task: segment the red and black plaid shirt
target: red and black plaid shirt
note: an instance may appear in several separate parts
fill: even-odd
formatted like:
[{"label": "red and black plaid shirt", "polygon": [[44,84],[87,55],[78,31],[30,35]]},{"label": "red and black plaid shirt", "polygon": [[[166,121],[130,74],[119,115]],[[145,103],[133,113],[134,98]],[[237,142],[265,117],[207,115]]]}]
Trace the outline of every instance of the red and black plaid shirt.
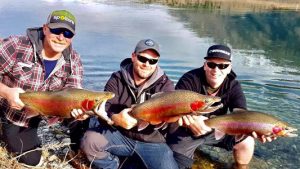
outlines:
[{"label": "red and black plaid shirt", "polygon": [[[82,84],[83,68],[80,57],[74,50],[70,50],[70,54],[68,56],[64,56],[59,59],[56,66],[47,79],[44,79],[44,75],[45,71],[43,62],[41,58],[37,54],[35,47],[31,42],[27,36],[10,36],[10,37],[0,42],[0,82],[1,82],[9,87],[18,87],[23,89],[26,91],[51,91],[60,90],[64,88],[81,88]],[[6,118],[16,125],[23,126],[28,126],[28,122],[29,120],[24,112],[15,110],[10,108],[6,100],[6,99],[0,97],[0,109],[4,111]]]}]

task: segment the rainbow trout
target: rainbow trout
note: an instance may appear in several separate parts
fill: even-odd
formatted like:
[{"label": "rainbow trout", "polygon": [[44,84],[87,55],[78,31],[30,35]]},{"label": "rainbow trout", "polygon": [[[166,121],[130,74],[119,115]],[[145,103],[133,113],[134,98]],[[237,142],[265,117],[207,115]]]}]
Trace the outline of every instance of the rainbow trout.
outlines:
[{"label": "rainbow trout", "polygon": [[[70,88],[65,90],[57,91],[41,91],[29,92],[21,93],[19,97],[20,97],[21,101],[25,104],[26,117],[29,118],[40,115],[45,116],[54,116],[64,118],[72,118],[71,113],[72,109],[81,109],[89,114],[95,114],[95,112],[105,112],[105,104],[107,100],[114,97],[114,93],[108,92],[98,92],[81,89]],[[110,121],[106,115],[100,117]]]},{"label": "rainbow trout", "polygon": [[209,127],[215,129],[215,136],[217,140],[223,137],[225,134],[239,136],[246,135],[250,135],[254,130],[258,136],[264,135],[268,136],[285,137],[295,137],[298,135],[292,132],[298,131],[287,123],[271,115],[259,112],[249,111],[244,110],[242,111],[237,111],[231,114],[221,115],[223,116],[218,116],[205,120],[205,124]]},{"label": "rainbow trout", "polygon": [[139,120],[138,125],[138,131],[145,129],[149,124],[156,125],[156,129],[163,127],[167,123],[175,122],[182,116],[191,114],[198,115],[215,111],[224,105],[220,104],[218,106],[210,107],[215,103],[221,101],[221,98],[212,96],[202,95],[198,93],[186,90],[175,90],[177,91],[165,92],[157,94],[150,99],[142,103],[135,106],[129,114],[133,117]]}]

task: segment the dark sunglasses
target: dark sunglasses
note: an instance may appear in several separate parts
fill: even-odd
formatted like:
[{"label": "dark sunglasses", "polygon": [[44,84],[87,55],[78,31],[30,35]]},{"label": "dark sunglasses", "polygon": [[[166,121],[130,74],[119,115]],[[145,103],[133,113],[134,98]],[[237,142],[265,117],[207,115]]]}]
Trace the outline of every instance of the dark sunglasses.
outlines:
[{"label": "dark sunglasses", "polygon": [[59,35],[60,35],[62,32],[65,38],[69,38],[69,39],[73,37],[74,35],[72,32],[66,29],[62,28],[55,28],[53,29],[49,28],[49,29],[52,34]]},{"label": "dark sunglasses", "polygon": [[206,63],[209,68],[214,69],[217,67],[221,70],[225,69],[230,65],[228,64],[217,64],[213,62],[208,62]]},{"label": "dark sunglasses", "polygon": [[158,59],[150,59],[146,57],[139,55],[137,55],[137,58],[140,62],[145,63],[148,61],[150,65],[153,65],[157,63],[158,61]]}]

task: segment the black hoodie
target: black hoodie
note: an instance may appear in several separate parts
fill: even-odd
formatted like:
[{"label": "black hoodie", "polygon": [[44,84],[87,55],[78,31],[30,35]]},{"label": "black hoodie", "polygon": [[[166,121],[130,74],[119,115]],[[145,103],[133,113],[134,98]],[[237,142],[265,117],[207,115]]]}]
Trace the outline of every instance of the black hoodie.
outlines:
[{"label": "black hoodie", "polygon": [[[154,94],[159,92],[172,91],[175,89],[173,83],[158,65],[157,68],[151,77],[142,86],[138,87],[135,86],[132,73],[133,69],[133,65],[131,59],[127,58],[121,62],[121,70],[116,72],[112,74],[105,87],[105,91],[109,91],[115,93],[115,97],[107,102],[106,106],[106,110],[110,116],[115,113],[116,114],[120,112],[125,108],[131,107],[131,105],[144,102],[144,101],[149,99]],[[120,132],[124,135],[132,139],[140,141],[149,142],[156,142],[158,143],[165,142],[165,138],[166,130],[154,130],[153,126],[149,125],[147,128],[141,131],[137,131],[137,127],[127,130],[121,127],[117,127]]]},{"label": "black hoodie", "polygon": [[[216,96],[217,96],[221,97],[221,101],[223,104],[223,108],[220,109],[212,113],[209,113],[209,115],[220,115],[227,114],[228,110],[228,109],[232,112],[234,108],[237,108],[246,109],[246,99],[243,92],[240,84],[236,79],[236,75],[232,70],[227,76],[221,86]],[[178,89],[189,90],[200,93],[201,94],[207,95],[206,85],[207,86],[209,85],[208,84],[206,80],[205,72],[203,67],[202,67],[190,71],[186,73],[181,77],[176,85],[176,90]]]}]

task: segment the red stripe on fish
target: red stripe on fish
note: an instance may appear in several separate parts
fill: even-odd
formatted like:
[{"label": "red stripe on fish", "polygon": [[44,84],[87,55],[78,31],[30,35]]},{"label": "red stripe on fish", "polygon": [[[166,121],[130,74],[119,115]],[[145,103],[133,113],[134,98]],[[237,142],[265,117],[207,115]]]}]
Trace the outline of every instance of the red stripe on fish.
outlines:
[{"label": "red stripe on fish", "polygon": [[180,114],[185,113],[187,112],[176,112],[177,109],[184,106],[186,104],[184,103],[178,103],[176,104],[160,106],[154,106],[150,109],[147,109],[142,111],[137,114],[133,114],[134,117],[140,119],[150,122],[152,124],[156,124],[164,121],[168,121],[169,118],[176,116],[180,116]]}]

